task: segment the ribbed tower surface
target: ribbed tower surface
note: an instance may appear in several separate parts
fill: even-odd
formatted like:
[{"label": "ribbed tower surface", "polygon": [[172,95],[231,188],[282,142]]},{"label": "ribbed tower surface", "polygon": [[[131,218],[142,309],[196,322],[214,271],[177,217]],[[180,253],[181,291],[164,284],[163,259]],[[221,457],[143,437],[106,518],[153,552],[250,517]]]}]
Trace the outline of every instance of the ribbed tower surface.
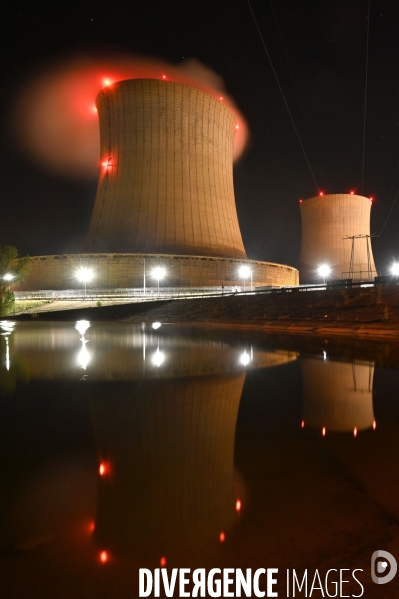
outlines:
[{"label": "ribbed tower surface", "polygon": [[137,79],[118,82],[100,92],[96,101],[100,126],[101,150],[101,166],[98,189],[88,239],[88,251],[93,252],[135,252],[242,258],[246,257],[237,217],[233,185],[233,146],[236,129],[235,117],[221,101],[198,89],[177,83],[148,79]]},{"label": "ribbed tower surface", "polygon": [[[340,279],[344,278],[365,279],[374,277],[376,273],[370,240],[370,214],[372,202],[369,198],[353,194],[331,194],[309,198],[300,204],[302,223],[302,240],[299,269],[301,282],[314,282],[321,279],[317,274],[318,267],[324,264],[328,265],[331,269],[330,279]],[[347,238],[360,235],[364,236],[353,240]]]}]

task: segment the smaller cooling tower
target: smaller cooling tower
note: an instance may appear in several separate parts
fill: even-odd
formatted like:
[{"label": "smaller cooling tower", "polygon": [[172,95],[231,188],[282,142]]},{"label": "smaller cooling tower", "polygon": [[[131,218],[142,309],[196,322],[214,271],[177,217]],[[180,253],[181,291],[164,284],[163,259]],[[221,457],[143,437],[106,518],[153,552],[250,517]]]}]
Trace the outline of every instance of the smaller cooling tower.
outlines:
[{"label": "smaller cooling tower", "polygon": [[321,265],[328,265],[332,271],[328,279],[337,279],[350,278],[354,280],[365,280],[373,278],[376,274],[375,266],[370,241],[370,213],[372,202],[369,198],[352,194],[328,194],[310,198],[300,203],[302,226],[302,240],[299,269],[301,282],[313,282],[320,281],[317,271]]}]

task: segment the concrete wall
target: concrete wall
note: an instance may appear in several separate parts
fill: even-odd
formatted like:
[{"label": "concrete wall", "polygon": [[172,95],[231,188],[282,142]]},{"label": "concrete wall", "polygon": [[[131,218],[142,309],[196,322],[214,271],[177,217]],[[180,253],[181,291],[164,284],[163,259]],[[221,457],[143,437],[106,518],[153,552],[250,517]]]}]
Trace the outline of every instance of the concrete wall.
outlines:
[{"label": "concrete wall", "polygon": [[186,85],[150,79],[138,79],[119,82],[103,89],[97,97],[101,141],[100,178],[87,244],[88,252],[137,252],[232,257],[237,258],[246,257],[237,217],[233,185],[233,147],[236,124],[233,114],[221,102],[204,92]]},{"label": "concrete wall", "polygon": [[[88,284],[88,289],[143,288],[144,260],[146,271],[146,287],[157,288],[157,282],[151,275],[152,270],[159,265],[166,269],[166,275],[159,287],[172,287],[243,286],[244,281],[239,274],[240,266],[247,265],[252,269],[252,286],[271,285],[297,285],[299,277],[297,270],[289,266],[257,261],[226,259],[197,256],[184,256],[137,254],[65,254],[61,255],[41,256],[32,257],[30,274],[14,289],[22,291],[76,289],[83,286],[77,279],[76,274],[80,267],[90,267],[94,274],[93,280]],[[249,289],[250,281],[249,276],[246,280],[246,288]]]},{"label": "concrete wall", "polygon": [[370,240],[371,273],[368,272],[367,239],[355,239],[354,246],[354,277],[349,277],[348,273],[350,269],[352,242],[344,237],[362,234],[370,236],[370,212],[372,203],[370,199],[362,196],[349,194],[329,194],[331,195],[318,196],[307,199],[300,204],[302,223],[302,241],[299,267],[301,283],[321,281],[316,269],[322,264],[328,264],[332,270],[330,279],[352,278],[357,279],[367,279],[376,275]]}]

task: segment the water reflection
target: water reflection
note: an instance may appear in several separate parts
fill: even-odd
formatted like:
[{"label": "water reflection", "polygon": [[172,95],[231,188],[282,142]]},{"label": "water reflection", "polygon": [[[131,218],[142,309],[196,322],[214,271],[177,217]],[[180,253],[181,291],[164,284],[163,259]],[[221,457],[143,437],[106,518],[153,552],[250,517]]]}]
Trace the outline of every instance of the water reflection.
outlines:
[{"label": "water reflection", "polygon": [[354,361],[350,362],[340,362],[327,359],[327,355],[324,351],[323,359],[307,358],[301,359],[301,365],[303,381],[303,416],[302,425],[319,429],[325,437],[328,431],[335,432],[352,432],[356,437],[359,431],[376,427],[373,409],[373,389],[374,363]]}]

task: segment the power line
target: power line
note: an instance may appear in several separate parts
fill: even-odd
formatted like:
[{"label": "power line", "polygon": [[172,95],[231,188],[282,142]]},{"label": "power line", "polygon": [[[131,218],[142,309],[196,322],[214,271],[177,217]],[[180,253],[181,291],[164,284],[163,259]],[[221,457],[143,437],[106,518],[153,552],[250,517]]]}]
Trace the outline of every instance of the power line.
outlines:
[{"label": "power line", "polygon": [[397,192],[390,210],[386,219],[381,229],[377,235],[376,233],[376,236],[380,236],[384,230],[387,223],[389,219],[397,200],[399,195],[399,189],[398,192]]},{"label": "power line", "polygon": [[320,188],[312,168],[304,147],[287,102],[285,97],[277,75],[263,37],[250,2],[250,0],[247,0],[252,15],[260,37],[272,70],[278,86],[285,105],[288,113],[296,134],[303,153],[317,188],[320,192]]},{"label": "power line", "polygon": [[366,63],[365,82],[364,105],[363,135],[363,141],[362,164],[362,174],[361,183],[362,195],[364,192],[364,179],[365,157],[366,128],[367,99],[368,75],[368,67],[369,45],[369,40],[370,18],[370,8],[371,0],[368,1],[367,24],[367,31],[366,54]]},{"label": "power line", "polygon": [[277,29],[284,52],[286,59],[288,67],[290,71],[293,83],[297,96],[302,115],[308,134],[310,141],[314,151],[319,169],[322,176],[324,183],[326,182],[322,167],[319,160],[318,155],[313,138],[311,134],[310,129],[308,122],[301,100],[299,91],[294,75],[289,58],[287,50],[284,43],[283,39],[274,7],[272,0],[269,0],[271,8],[273,14]]}]

